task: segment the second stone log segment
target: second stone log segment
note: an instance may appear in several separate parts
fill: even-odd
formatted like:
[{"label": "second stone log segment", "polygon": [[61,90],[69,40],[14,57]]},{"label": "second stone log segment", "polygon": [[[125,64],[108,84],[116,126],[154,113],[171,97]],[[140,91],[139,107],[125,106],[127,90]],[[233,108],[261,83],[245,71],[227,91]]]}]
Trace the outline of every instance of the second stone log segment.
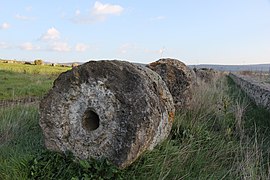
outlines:
[{"label": "second stone log segment", "polygon": [[187,108],[190,106],[190,102],[192,97],[191,89],[195,82],[195,77],[194,72],[190,69],[183,63],[177,59],[165,58],[151,63],[146,66],[160,75],[165,82],[173,97],[174,102],[176,110],[180,109]]}]

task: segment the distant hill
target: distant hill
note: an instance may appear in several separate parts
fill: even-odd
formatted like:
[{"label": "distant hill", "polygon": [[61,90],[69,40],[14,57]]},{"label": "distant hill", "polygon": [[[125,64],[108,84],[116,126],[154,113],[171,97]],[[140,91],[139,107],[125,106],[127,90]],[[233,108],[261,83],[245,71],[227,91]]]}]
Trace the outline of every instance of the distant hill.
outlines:
[{"label": "distant hill", "polygon": [[194,68],[211,68],[215,70],[222,71],[236,72],[239,71],[258,71],[269,72],[270,70],[270,64],[263,64],[245,65],[217,65],[205,64],[201,64],[199,65],[189,65],[189,67]]}]

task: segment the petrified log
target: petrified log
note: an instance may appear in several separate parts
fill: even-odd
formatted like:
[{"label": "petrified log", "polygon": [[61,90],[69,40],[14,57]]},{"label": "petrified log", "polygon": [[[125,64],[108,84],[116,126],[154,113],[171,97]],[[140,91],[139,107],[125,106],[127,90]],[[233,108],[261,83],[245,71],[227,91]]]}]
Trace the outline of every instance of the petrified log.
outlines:
[{"label": "petrified log", "polygon": [[45,138],[45,144],[48,149],[61,152],[70,151],[77,157],[81,159],[105,157],[120,168],[123,168],[131,164],[140,154],[146,150],[151,150],[156,145],[167,137],[170,131],[174,117],[174,109],[172,97],[164,82],[158,74],[144,67],[126,62],[125,61],[91,61],[75,68],[62,74],[55,80],[53,88],[49,92],[40,104],[40,125],[43,130]]},{"label": "petrified log", "polygon": [[190,101],[192,96],[191,93],[191,88],[194,83],[195,83],[194,76],[192,72],[185,64],[180,61],[176,59],[172,59],[169,58],[165,59],[161,59],[155,62],[149,64],[147,67],[156,72],[160,75],[165,82],[171,93],[172,94],[175,106],[176,109],[180,109],[189,107]]}]

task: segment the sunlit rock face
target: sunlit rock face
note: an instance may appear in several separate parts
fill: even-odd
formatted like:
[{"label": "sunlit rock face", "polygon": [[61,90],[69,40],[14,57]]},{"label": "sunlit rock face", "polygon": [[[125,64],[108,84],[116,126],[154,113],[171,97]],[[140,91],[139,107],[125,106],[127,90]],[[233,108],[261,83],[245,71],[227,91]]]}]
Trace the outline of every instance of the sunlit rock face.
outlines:
[{"label": "sunlit rock face", "polygon": [[55,81],[53,87],[46,96],[40,103],[40,125],[43,130],[46,147],[51,150],[63,152],[70,151],[77,157],[81,159],[105,157],[120,168],[127,167],[142,153],[146,150],[151,150],[160,142],[168,136],[171,129],[175,111],[172,97],[165,83],[159,75],[148,68],[122,61],[108,61],[90,61],[71,70],[61,74]]},{"label": "sunlit rock face", "polygon": [[189,107],[191,98],[192,98],[191,89],[195,82],[194,72],[191,71],[185,64],[180,61],[176,59],[172,59],[169,58],[165,59],[161,59],[155,62],[150,63],[147,67],[159,74],[165,82],[167,86],[173,97],[174,102],[176,110]]}]

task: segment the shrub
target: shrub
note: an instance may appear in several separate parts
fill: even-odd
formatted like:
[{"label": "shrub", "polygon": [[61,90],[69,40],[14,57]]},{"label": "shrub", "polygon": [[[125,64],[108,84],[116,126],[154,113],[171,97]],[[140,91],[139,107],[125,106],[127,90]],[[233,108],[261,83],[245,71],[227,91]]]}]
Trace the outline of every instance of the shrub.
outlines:
[{"label": "shrub", "polygon": [[34,63],[36,65],[44,65],[44,64],[43,60],[35,60]]}]

